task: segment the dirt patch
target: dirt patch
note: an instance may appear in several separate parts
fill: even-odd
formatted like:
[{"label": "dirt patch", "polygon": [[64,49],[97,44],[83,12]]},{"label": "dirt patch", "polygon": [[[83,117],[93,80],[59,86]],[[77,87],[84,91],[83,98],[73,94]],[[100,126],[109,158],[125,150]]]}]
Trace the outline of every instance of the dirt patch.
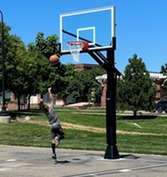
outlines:
[{"label": "dirt patch", "polygon": [[104,128],[100,128],[88,126],[79,125],[68,123],[61,123],[63,128],[66,129],[70,129],[81,130],[93,132],[101,132],[101,133],[105,132],[105,129]]},{"label": "dirt patch", "polygon": [[[106,131],[106,129],[104,128],[100,128],[88,126],[79,125],[68,123],[62,123],[63,128],[66,129],[70,129],[81,130],[99,133],[105,133]],[[128,134],[141,135],[145,135],[160,136],[167,136],[166,134],[160,134],[152,133],[136,132],[132,132],[120,130],[117,130],[117,133],[122,134]]]},{"label": "dirt patch", "polygon": [[[65,129],[71,129],[80,130],[92,132],[99,133],[104,133],[106,132],[106,128],[100,128],[96,127],[88,126],[79,125],[70,123],[62,122],[61,124],[64,130]],[[120,130],[117,130],[118,135],[119,134],[123,134],[140,135],[145,135],[149,136],[147,135],[154,136],[167,136],[167,134],[161,134],[153,133],[137,132],[132,132]],[[25,119],[17,117],[16,121],[31,123],[36,124],[42,125],[49,126],[49,125],[48,121],[43,121],[33,120],[27,117],[23,118]]]}]

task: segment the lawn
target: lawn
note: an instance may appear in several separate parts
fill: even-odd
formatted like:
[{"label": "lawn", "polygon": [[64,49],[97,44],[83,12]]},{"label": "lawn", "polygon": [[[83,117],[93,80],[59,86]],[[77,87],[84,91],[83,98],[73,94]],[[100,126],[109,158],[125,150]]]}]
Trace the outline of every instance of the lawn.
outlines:
[{"label": "lawn", "polygon": [[[117,145],[119,152],[136,153],[152,154],[156,154],[167,155],[166,147],[167,137],[167,117],[145,116],[141,116],[134,120],[133,117],[126,117],[117,115]],[[89,150],[100,150],[104,151],[106,148],[106,138],[105,127],[106,123],[105,110],[103,109],[89,109],[84,110],[61,108],[57,108],[58,115],[63,127],[66,134],[66,139],[62,141],[58,148],[82,149]],[[0,144],[11,145],[27,146],[46,147],[50,147],[50,131],[48,123],[43,113],[39,110],[32,110],[30,111],[22,111],[18,112],[16,111],[12,112],[12,115],[15,115],[12,122],[8,124],[0,124]],[[17,114],[17,121],[14,119]],[[24,117],[29,116],[30,120]]]}]

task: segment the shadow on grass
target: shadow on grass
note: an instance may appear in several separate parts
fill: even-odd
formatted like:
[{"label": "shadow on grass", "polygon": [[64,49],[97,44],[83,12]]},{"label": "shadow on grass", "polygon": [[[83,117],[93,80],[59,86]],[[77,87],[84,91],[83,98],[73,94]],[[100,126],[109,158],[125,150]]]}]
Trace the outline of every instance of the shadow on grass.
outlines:
[{"label": "shadow on grass", "polygon": [[138,120],[141,119],[139,120],[144,119],[156,119],[157,117],[157,115],[139,115],[135,116],[131,115],[124,115],[120,116],[117,116],[117,119],[122,120]]},{"label": "shadow on grass", "polygon": [[12,119],[15,119],[18,115],[18,117],[27,116],[33,116],[34,114],[34,116],[40,113],[43,113],[42,110],[38,109],[33,109],[29,110],[21,110],[17,111],[19,110],[10,111],[8,112]]}]

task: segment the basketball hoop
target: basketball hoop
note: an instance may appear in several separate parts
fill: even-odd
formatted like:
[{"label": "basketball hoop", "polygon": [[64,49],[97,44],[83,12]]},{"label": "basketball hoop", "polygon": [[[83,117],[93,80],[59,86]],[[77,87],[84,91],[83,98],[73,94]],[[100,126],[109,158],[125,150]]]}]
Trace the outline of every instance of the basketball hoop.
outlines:
[{"label": "basketball hoop", "polygon": [[85,50],[89,49],[88,48],[88,42],[82,41],[69,41],[70,42],[67,42],[68,47],[69,45],[69,49],[72,55],[74,63],[75,62],[79,62],[79,55],[80,51],[84,49]]}]

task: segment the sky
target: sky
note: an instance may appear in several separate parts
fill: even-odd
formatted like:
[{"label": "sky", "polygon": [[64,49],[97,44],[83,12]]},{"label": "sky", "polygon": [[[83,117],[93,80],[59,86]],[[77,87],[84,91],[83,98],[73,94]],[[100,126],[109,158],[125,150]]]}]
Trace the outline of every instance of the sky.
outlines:
[{"label": "sky", "polygon": [[[137,54],[138,58],[142,58],[142,60],[145,64],[148,71],[153,72],[158,72],[161,70],[161,66],[167,63],[167,13],[166,9],[167,5],[167,0],[85,0],[81,1],[77,0],[9,0],[0,0],[0,9],[3,13],[3,17],[5,24],[11,27],[10,34],[15,34],[22,39],[26,46],[28,43],[35,42],[35,39],[38,32],[43,32],[46,37],[56,34],[59,38],[59,18],[60,14],[70,12],[102,7],[114,5],[116,8],[116,39],[115,62],[115,66],[120,72],[124,71],[127,64],[129,64],[128,59],[133,57],[134,54]],[[97,64],[94,59],[90,58],[88,54],[80,54],[80,63],[84,63]],[[68,63],[73,62],[71,55],[65,55],[60,58],[61,62],[65,64]]]}]

